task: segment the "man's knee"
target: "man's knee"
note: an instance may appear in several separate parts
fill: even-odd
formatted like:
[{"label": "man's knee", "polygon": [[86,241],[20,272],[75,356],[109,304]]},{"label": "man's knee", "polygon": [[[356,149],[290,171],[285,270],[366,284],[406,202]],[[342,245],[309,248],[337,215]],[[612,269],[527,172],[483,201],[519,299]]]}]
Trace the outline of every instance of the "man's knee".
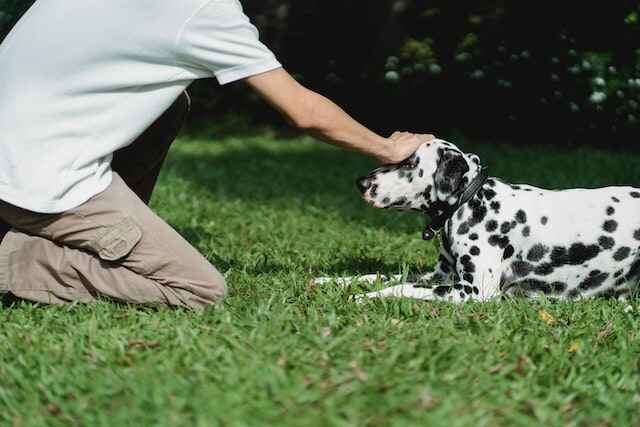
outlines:
[{"label": "man's knee", "polygon": [[196,287],[193,283],[189,283],[184,289],[190,289],[188,293],[192,295],[186,299],[188,299],[187,305],[191,308],[196,309],[202,309],[219,303],[223,300],[227,293],[225,277],[212,266],[211,265],[211,270],[207,275],[206,279],[201,281]]},{"label": "man's knee", "polygon": [[214,304],[220,302],[226,296],[227,292],[226,281],[223,275],[216,270],[214,275],[209,283],[208,287],[209,291],[209,296],[207,299],[210,304]]}]

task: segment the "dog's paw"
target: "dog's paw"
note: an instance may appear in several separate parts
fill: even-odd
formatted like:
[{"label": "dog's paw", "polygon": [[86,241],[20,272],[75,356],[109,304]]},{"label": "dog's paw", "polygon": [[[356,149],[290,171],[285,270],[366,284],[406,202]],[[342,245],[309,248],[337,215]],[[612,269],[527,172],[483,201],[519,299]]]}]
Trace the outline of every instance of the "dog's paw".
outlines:
[{"label": "dog's paw", "polygon": [[333,278],[327,277],[316,277],[318,278],[313,278],[309,280],[308,285],[310,287],[312,287],[324,285],[331,282]]}]

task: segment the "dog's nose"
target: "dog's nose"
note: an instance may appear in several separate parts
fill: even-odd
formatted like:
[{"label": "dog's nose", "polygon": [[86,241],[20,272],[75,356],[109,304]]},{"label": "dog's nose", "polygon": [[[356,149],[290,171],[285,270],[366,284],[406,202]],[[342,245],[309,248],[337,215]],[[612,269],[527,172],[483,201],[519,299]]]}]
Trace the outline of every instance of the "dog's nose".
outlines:
[{"label": "dog's nose", "polygon": [[361,193],[365,193],[371,186],[371,180],[367,177],[362,177],[364,178],[359,178],[356,182],[357,187],[360,191]]}]

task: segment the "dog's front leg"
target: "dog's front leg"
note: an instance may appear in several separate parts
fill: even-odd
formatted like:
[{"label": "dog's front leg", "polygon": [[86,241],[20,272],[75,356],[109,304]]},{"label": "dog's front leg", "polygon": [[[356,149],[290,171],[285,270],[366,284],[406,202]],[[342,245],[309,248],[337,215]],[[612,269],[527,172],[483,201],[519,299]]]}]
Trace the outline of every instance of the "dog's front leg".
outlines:
[{"label": "dog's front leg", "polygon": [[441,250],[438,261],[433,271],[413,276],[409,276],[408,282],[428,285],[435,282],[441,282],[450,281],[453,270],[452,263],[447,254]]},{"label": "dog's front leg", "polygon": [[482,300],[478,289],[464,282],[457,282],[459,283],[448,285],[440,285],[430,288],[424,286],[420,284],[408,283],[390,287],[382,290],[356,296],[356,301],[361,302],[366,298],[408,298],[422,300],[436,300],[459,303],[469,300]]},{"label": "dog's front leg", "polygon": [[377,291],[355,296],[356,302],[361,302],[365,299],[376,298],[407,298],[423,300],[431,300],[436,299],[432,289],[418,286],[410,283],[406,283],[394,286],[393,286]]},{"label": "dog's front leg", "polygon": [[402,279],[402,275],[391,275],[369,274],[368,275],[340,277],[321,277],[315,278],[310,281],[310,284],[314,286],[318,286],[332,283],[344,287],[359,283],[366,284],[374,284],[378,282],[384,283],[388,282],[399,281]]}]

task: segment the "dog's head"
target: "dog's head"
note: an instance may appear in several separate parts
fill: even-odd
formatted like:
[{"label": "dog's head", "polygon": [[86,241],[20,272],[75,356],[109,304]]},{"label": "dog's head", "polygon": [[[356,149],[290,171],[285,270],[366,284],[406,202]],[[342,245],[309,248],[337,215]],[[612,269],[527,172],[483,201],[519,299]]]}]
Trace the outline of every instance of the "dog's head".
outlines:
[{"label": "dog's head", "polygon": [[378,208],[392,208],[406,210],[416,210],[428,212],[436,208],[440,209],[444,204],[454,206],[457,202],[460,194],[477,174],[480,169],[480,159],[475,154],[465,154],[453,144],[437,139],[421,145],[414,155],[398,164],[379,168],[373,171],[368,175],[357,180],[357,185],[365,201]]}]

